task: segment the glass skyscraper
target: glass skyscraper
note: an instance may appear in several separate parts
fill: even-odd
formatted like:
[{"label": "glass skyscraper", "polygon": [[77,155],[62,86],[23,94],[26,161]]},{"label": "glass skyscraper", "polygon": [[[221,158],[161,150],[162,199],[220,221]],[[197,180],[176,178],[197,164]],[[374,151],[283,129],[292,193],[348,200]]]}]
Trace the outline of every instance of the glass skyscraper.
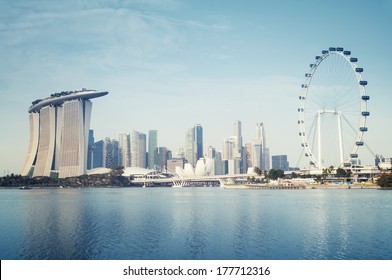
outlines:
[{"label": "glass skyscraper", "polygon": [[158,165],[157,156],[157,151],[158,139],[157,141],[158,135],[157,130],[149,130],[148,135],[148,168],[150,169],[154,169],[155,166]]}]

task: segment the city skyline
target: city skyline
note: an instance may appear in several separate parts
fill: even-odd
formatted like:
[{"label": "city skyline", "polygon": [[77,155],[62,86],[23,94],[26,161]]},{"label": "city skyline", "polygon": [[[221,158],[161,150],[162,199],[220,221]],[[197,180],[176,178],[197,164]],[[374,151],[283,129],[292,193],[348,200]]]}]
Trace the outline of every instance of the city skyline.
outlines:
[{"label": "city skyline", "polygon": [[[264,122],[270,155],[287,154],[290,162],[294,167],[302,151],[296,122],[297,118],[298,99],[308,66],[321,51],[330,47],[343,47],[353,52],[364,69],[364,77],[369,83],[367,90],[370,97],[368,126],[369,130],[364,139],[375,153],[388,157],[392,157],[392,133],[388,129],[391,120],[389,110],[392,104],[388,82],[391,71],[388,62],[392,60],[391,45],[392,2],[387,0],[359,4],[354,1],[273,1],[249,1],[243,4],[232,1],[151,1],[122,2],[116,1],[101,1],[97,3],[85,3],[70,0],[65,3],[2,1],[0,7],[3,13],[0,19],[0,58],[2,62],[0,69],[0,129],[3,133],[0,148],[0,171],[6,173],[20,173],[29,142],[29,124],[26,109],[32,100],[44,97],[47,92],[85,87],[109,90],[111,94],[110,99],[96,101],[90,127],[96,132],[95,139],[103,139],[108,136],[117,137],[119,132],[133,130],[147,132],[151,129],[159,130],[159,143],[175,152],[184,145],[184,131],[198,122],[203,125],[204,145],[221,148],[223,138],[231,133],[233,120],[242,120],[244,144],[254,138],[254,124]],[[375,160],[365,148],[360,148],[359,155],[364,163],[371,164]]]}]

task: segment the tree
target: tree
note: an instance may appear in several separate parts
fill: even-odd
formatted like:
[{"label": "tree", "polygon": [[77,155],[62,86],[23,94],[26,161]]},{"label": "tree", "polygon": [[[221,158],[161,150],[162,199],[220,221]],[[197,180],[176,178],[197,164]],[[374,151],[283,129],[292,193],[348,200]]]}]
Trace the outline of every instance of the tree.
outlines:
[{"label": "tree", "polygon": [[275,180],[279,178],[284,178],[284,171],[279,169],[278,170],[272,169],[268,172],[267,178],[268,177],[270,179]]},{"label": "tree", "polygon": [[260,175],[261,177],[262,171],[259,167],[254,167],[254,173],[256,173],[259,177]]},{"label": "tree", "polygon": [[336,171],[337,178],[338,177],[347,177],[347,172],[346,170],[342,168],[338,168]]},{"label": "tree", "polygon": [[383,173],[378,180],[377,183],[380,187],[385,187],[392,188],[392,174],[390,173]]}]

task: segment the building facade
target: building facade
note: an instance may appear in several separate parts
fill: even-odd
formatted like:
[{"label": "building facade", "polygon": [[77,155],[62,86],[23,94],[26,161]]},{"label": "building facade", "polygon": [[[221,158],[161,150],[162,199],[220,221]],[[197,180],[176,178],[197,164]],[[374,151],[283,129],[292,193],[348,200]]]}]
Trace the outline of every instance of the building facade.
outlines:
[{"label": "building facade", "polygon": [[118,150],[118,155],[119,161],[118,159],[119,164],[117,165],[125,167],[126,168],[131,166],[131,159],[130,140],[130,134],[128,133],[119,133]]},{"label": "building facade", "polygon": [[158,135],[158,134],[157,130],[149,130],[148,135],[148,168],[150,169],[154,169],[155,166],[158,165],[157,158]]},{"label": "building facade", "polygon": [[61,178],[78,176],[86,173],[87,169],[90,119],[91,117],[92,103],[90,99],[106,95],[109,92],[82,89],[82,90],[64,92],[52,94],[49,98],[35,100],[29,109],[30,135],[30,143],[23,167],[22,166],[21,176],[30,176],[34,177],[45,176],[57,177]]},{"label": "building facade", "polygon": [[272,156],[272,169],[279,170],[279,169],[284,171],[288,171],[289,169],[289,163],[287,159],[287,155],[274,155],[276,156]]},{"label": "building facade", "polygon": [[137,167],[146,168],[146,134],[133,130],[131,134],[131,167]]}]

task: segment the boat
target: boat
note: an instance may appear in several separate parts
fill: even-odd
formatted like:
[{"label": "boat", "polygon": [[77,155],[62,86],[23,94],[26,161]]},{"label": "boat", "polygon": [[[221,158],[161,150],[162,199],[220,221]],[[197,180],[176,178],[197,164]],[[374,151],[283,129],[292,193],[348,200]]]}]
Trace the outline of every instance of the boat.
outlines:
[{"label": "boat", "polygon": [[27,186],[23,186],[18,189],[23,190],[29,190],[33,188]]}]

